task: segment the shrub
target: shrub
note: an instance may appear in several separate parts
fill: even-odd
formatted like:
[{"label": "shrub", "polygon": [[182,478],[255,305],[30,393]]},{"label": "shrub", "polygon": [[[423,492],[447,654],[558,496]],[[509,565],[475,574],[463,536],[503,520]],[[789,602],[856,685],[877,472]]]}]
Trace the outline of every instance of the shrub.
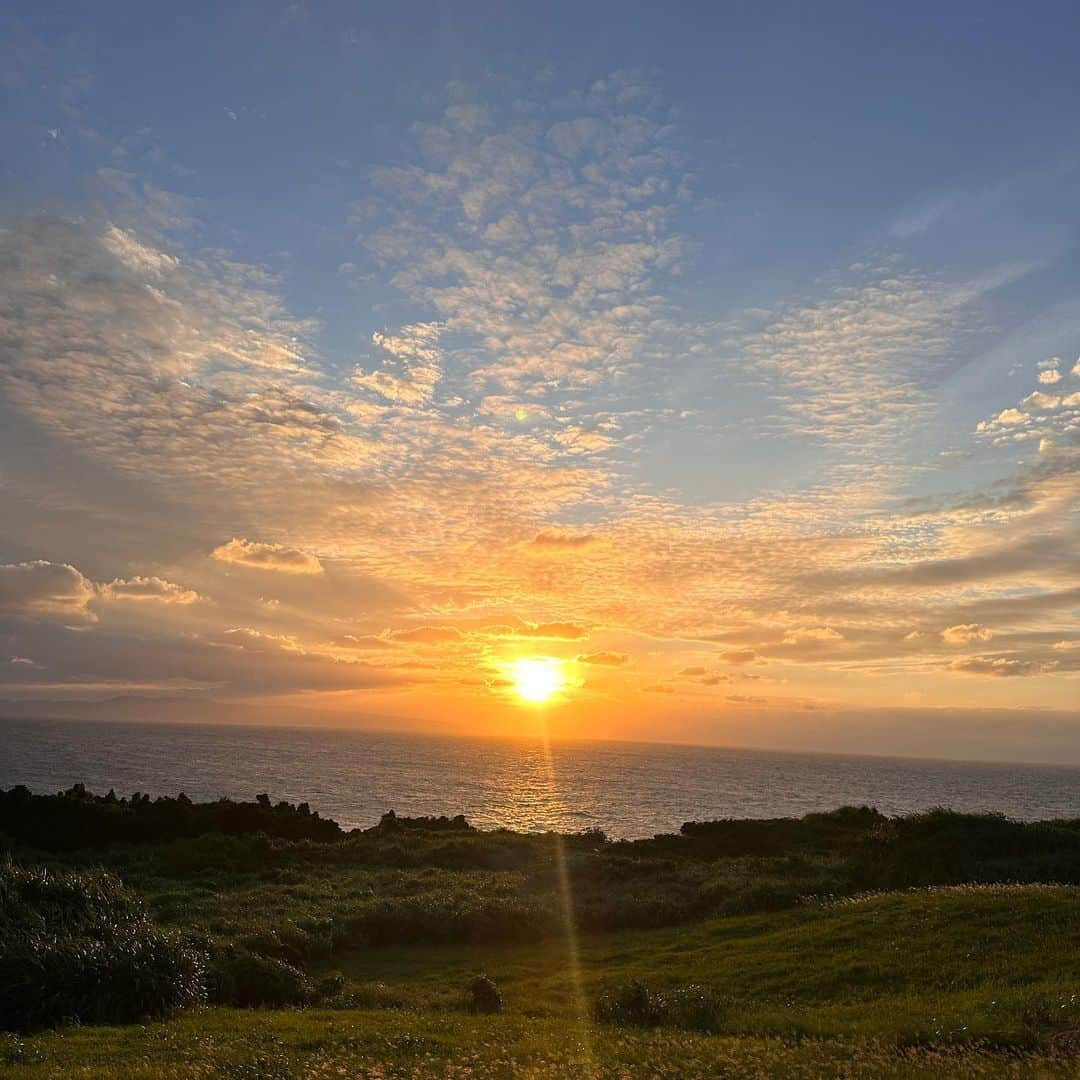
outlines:
[{"label": "shrub", "polygon": [[641,1027],[669,1026],[704,1032],[715,1032],[721,1027],[726,1010],[723,1000],[713,989],[692,984],[661,991],[638,980],[617,985],[602,992],[595,1003],[594,1016],[602,1023]]},{"label": "shrub", "polygon": [[53,873],[43,868],[25,869],[7,865],[0,867],[0,1029],[25,1030],[66,1021],[85,1023],[120,1023],[160,1016],[203,999],[204,955],[176,934],[154,927],[139,904],[114,878],[102,873]]},{"label": "shrub", "polygon": [[656,1027],[663,1024],[668,1014],[668,1003],[662,994],[638,980],[620,984],[601,993],[596,1002],[594,1009],[596,1019],[602,1023],[644,1027]]},{"label": "shrub", "polygon": [[39,933],[4,948],[0,955],[0,1026],[15,1030],[25,1030],[67,1021],[82,1023],[124,1023],[165,1015],[176,1009],[199,1002],[204,994],[203,955],[186,945],[179,936],[143,924],[100,941],[88,937],[54,938]]},{"label": "shrub", "polygon": [[478,975],[469,983],[470,1005],[472,1011],[485,1014],[492,1014],[500,1012],[502,1008],[502,1000],[501,995],[494,981],[485,975]]},{"label": "shrub", "polygon": [[673,1026],[701,1032],[714,1032],[720,1029],[726,1014],[726,1005],[718,993],[712,989],[694,984],[690,984],[675,989],[669,996],[669,1023]]},{"label": "shrub", "polygon": [[242,1007],[295,1005],[309,1003],[317,997],[315,989],[305,973],[286,961],[253,953],[238,947],[214,956],[210,967],[209,990],[210,1001]]}]

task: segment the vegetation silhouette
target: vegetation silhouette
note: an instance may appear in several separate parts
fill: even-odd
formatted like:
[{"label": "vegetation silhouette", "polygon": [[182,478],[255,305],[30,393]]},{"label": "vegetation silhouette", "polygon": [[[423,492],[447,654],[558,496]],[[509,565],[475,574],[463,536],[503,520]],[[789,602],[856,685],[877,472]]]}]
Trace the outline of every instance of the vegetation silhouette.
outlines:
[{"label": "vegetation silhouette", "polygon": [[[587,935],[678,926],[726,916],[745,916],[882,890],[992,882],[1080,884],[1080,820],[1020,823],[992,814],[961,814],[943,810],[890,818],[869,807],[847,807],[794,819],[688,822],[678,832],[635,841],[611,840],[597,830],[565,836],[477,830],[463,817],[404,818],[389,812],[372,828],[347,831],[308,808],[259,795],[251,802],[95,795],[79,785],[54,795],[37,795],[22,787],[0,792],[0,849],[6,852],[0,875],[0,1029],[22,1030],[64,1022],[123,1022],[166,1013],[200,1001],[246,1007],[304,1006],[347,999],[346,982],[334,968],[350,955],[399,945],[502,946],[554,940],[564,933],[565,904],[561,866],[565,866],[573,921]],[[633,980],[605,987],[595,1002],[595,1018],[607,1023],[715,1030],[729,1013],[727,1000],[695,983],[664,987]],[[469,1006],[483,1012],[502,998],[498,989],[473,981]]]}]

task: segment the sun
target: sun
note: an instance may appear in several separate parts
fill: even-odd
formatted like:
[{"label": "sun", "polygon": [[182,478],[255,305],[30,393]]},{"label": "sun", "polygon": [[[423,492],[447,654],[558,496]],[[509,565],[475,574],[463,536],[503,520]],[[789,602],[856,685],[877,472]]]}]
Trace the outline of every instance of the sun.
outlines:
[{"label": "sun", "polygon": [[564,688],[566,681],[561,661],[553,658],[523,658],[516,661],[513,667],[513,676],[516,692],[525,701],[537,704],[547,702]]}]

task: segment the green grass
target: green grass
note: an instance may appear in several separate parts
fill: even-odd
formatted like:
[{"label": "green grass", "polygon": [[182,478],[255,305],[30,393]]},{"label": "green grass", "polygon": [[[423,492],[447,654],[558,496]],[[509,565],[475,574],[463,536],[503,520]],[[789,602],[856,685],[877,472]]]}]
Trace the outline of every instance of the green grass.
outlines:
[{"label": "green grass", "polygon": [[20,1079],[88,1076],[120,1080],[170,1080],[218,1076],[244,1080],[335,1080],[339,1077],[698,1077],[872,1078],[887,1077],[1075,1077],[1076,1060],[1051,1053],[1022,1054],[993,1048],[901,1048],[866,1040],[784,1040],[759,1037],[704,1036],[667,1030],[638,1031],[586,1028],[567,1020],[525,1020],[509,1015],[485,1018],[462,1015],[318,1011],[254,1013],[207,1009],[172,1022],[141,1027],[84,1029],[24,1040],[22,1065],[8,1066],[4,1074]]},{"label": "green grass", "polygon": [[[767,914],[724,918],[686,927],[622,933],[580,941],[580,978],[587,1001],[613,983],[639,979],[657,987],[696,983],[716,989],[728,1002],[720,1034],[702,1035],[671,1029],[646,1030],[581,1023],[565,939],[523,946],[411,946],[354,950],[334,958],[348,979],[337,1009],[255,1012],[204,1008],[156,1025],[58,1030],[0,1045],[4,1074],[15,1078],[89,1076],[120,1079],[219,1076],[265,1080],[346,1076],[738,1076],[789,1077],[1076,1076],[1080,1061],[1067,1052],[1080,1025],[1080,890],[1049,886],[967,886],[874,895]],[[464,987],[480,969],[495,978],[506,1009],[497,1017],[474,1016],[464,1009]]]},{"label": "green grass", "polygon": [[[701,823],[673,836],[613,844],[594,834],[560,837],[477,832],[457,822],[394,822],[322,843],[248,831],[172,835],[196,810],[179,800],[121,805],[76,794],[34,802],[43,816],[25,826],[46,848],[12,845],[17,865],[109,869],[156,921],[206,961],[208,1000],[226,1006],[270,1000],[290,1009],[192,1008],[163,1022],[123,1027],[73,1027],[0,1038],[0,1074],[16,1077],[225,1077],[234,1080],[299,1080],[306,1077],[623,1076],[1078,1076],[1080,1068],[1080,822],[1022,825],[994,816],[939,812],[894,819],[853,808],[794,821]],[[169,835],[75,850],[53,826],[90,814],[127,828],[161,827]],[[300,810],[269,810],[261,804],[211,810],[289,829],[312,824]],[[466,989],[480,972],[495,979],[505,1008],[485,1017],[469,1012]],[[571,884],[577,941],[568,942],[562,870]],[[84,899],[78,890],[48,918],[65,934],[64,914]],[[8,939],[24,933],[6,905]]]},{"label": "green grass", "polygon": [[[659,987],[692,983],[710,987],[730,1001],[724,1028],[732,1033],[836,1037],[856,1035],[912,1044],[988,1039],[1007,1045],[1032,1046],[1053,1029],[1080,1023],[1080,965],[1080,890],[1045,886],[977,886],[882,894],[768,914],[727,918],[688,927],[625,933],[580,942],[581,978],[591,999],[607,984],[637,980]],[[566,949],[550,944],[509,949],[479,948],[380,949],[348,954],[338,960],[359,996],[425,1010],[458,1008],[461,985],[479,969],[496,979],[509,1010],[536,1017],[572,1015],[574,996]]]}]

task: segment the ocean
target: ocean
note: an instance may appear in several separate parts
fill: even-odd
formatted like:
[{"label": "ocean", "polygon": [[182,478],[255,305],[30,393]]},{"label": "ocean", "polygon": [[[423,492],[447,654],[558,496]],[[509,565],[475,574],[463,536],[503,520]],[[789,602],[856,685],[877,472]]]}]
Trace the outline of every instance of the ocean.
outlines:
[{"label": "ocean", "polygon": [[1018,819],[1080,817],[1080,768],[942,761],[617,742],[561,742],[546,748],[537,740],[454,737],[294,727],[17,719],[0,721],[0,788],[22,783],[39,793],[58,791],[80,781],[94,792],[185,794],[196,800],[225,796],[248,799],[264,791],[275,800],[302,801],[346,827],[367,827],[391,808],[399,815],[463,814],[478,827],[570,831],[599,828],[612,837],[634,838],[677,830],[685,820],[795,816],[849,804],[869,804],[890,815],[943,806],[965,811],[997,811]]}]

